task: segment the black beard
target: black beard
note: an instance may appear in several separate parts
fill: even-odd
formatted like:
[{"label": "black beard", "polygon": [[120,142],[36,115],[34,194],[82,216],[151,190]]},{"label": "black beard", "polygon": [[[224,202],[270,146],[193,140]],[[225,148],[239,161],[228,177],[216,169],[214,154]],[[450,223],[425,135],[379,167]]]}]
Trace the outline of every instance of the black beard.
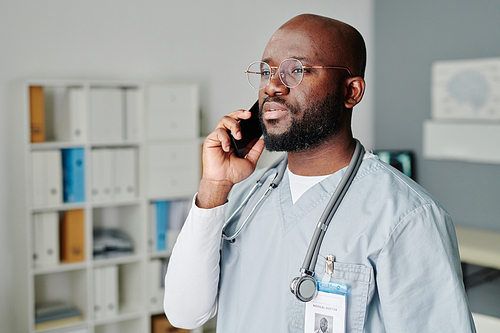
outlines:
[{"label": "black beard", "polygon": [[[270,151],[276,151],[293,152],[306,150],[312,148],[323,140],[329,136],[336,134],[339,128],[341,108],[340,97],[340,93],[332,93],[323,100],[315,102],[304,111],[301,120],[293,119],[289,129],[284,133],[277,135],[268,134],[262,118],[262,103],[259,114],[260,121],[263,132],[264,140],[266,149]],[[291,114],[296,114],[300,111],[288,104],[280,97],[268,97],[263,102],[272,101],[284,104]],[[268,120],[271,125],[278,120]]]}]

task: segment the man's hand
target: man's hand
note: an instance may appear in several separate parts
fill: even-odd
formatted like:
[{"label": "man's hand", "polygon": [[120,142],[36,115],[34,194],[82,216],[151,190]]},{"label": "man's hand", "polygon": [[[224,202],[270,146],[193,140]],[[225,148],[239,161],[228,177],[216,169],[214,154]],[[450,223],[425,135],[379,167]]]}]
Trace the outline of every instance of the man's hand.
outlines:
[{"label": "man's hand", "polygon": [[227,201],[227,197],[233,185],[247,178],[252,174],[256,167],[257,162],[264,148],[264,143],[262,139],[258,140],[249,152],[245,158],[239,158],[235,155],[228,132],[229,130],[237,141],[241,138],[240,126],[238,120],[250,118],[251,114],[248,110],[239,110],[229,114],[221,119],[216,128],[204,141],[203,150],[203,174],[196,200],[196,205],[201,208],[212,208],[223,204]]}]

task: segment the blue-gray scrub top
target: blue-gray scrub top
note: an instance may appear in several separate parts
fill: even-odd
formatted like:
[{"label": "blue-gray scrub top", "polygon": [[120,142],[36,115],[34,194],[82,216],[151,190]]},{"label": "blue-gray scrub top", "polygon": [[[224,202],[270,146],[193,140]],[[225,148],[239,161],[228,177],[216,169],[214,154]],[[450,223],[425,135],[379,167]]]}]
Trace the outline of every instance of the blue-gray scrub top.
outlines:
[{"label": "blue-gray scrub top", "polygon": [[[326,255],[333,254],[336,258],[332,280],[349,285],[347,304],[347,332],[365,332],[370,333],[475,332],[463,285],[456,237],[452,221],[445,209],[420,186],[376,157],[371,157],[364,160],[352,184],[331,223],[322,244],[316,270],[316,277],[322,279]],[[274,190],[234,243],[223,241],[222,250],[217,332],[303,332],[305,305],[292,295],[289,288],[290,281],[297,276],[315,227],[325,207],[346,169],[342,169],[309,189],[296,203],[292,204],[288,178],[286,174],[278,188]],[[228,215],[235,209],[259,176],[258,172],[233,188],[229,200]],[[245,215],[262,193],[256,193],[248,205]],[[260,192],[267,190],[264,185]]]}]

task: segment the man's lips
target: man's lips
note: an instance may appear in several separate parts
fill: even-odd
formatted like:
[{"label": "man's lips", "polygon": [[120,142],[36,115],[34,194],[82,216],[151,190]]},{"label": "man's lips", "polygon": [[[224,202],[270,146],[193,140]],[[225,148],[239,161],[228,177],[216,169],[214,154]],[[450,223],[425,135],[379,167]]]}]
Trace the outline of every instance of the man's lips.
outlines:
[{"label": "man's lips", "polygon": [[264,104],[263,110],[263,114],[262,116],[264,120],[267,120],[278,119],[284,116],[289,111],[283,105],[276,103],[272,102],[268,102]]}]

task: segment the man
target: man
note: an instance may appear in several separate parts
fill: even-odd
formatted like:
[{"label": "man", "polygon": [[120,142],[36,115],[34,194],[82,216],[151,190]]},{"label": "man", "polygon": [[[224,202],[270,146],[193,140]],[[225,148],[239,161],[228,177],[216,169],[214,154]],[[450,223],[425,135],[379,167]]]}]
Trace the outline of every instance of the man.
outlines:
[{"label": "man", "polygon": [[320,320],[320,324],[318,329],[314,332],[317,333],[326,333],[328,328],[328,322],[326,318],[324,317],[323,316]]},{"label": "man", "polygon": [[[265,143],[260,139],[244,159],[236,157],[230,144],[229,131],[239,140],[241,136],[238,120],[250,118],[249,112],[242,110],[226,115],[203,143],[203,176],[189,216],[172,253],[166,278],[165,312],[173,325],[188,328],[200,326],[217,313],[217,332],[307,332],[306,303],[299,301],[290,291],[290,281],[297,276],[311,237],[320,217],[352,158],[356,144],[351,131],[352,108],[361,101],[365,89],[364,74],[366,58],[364,41],[358,31],[345,23],[314,15],[300,15],[285,23],[271,38],[258,65],[260,78],[258,82],[260,114],[267,149],[287,152],[288,167],[279,185],[262,204],[234,242],[220,241],[224,221],[240,204],[262,172],[252,174]],[[325,275],[325,259],[328,254],[336,257],[330,281],[347,286],[345,326],[347,332],[475,332],[463,287],[456,239],[451,219],[444,209],[423,189],[394,169],[367,153],[323,240],[315,270],[315,278],[321,280]],[[244,219],[266,188],[253,195],[240,219]]]}]

